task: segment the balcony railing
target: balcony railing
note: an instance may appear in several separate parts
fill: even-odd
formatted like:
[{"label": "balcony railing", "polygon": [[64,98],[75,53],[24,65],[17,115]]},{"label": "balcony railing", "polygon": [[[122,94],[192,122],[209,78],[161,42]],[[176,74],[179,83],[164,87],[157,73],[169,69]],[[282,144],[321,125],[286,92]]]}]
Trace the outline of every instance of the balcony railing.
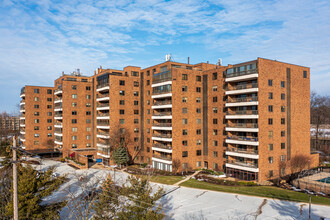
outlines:
[{"label": "balcony railing", "polygon": [[20,103],[24,103],[25,105],[25,100],[21,100]]},{"label": "balcony railing", "polygon": [[98,112],[97,117],[108,116],[109,116],[109,113],[99,113]]},{"label": "balcony railing", "polygon": [[233,73],[229,74],[226,75],[226,78],[228,78],[240,76],[247,75],[255,73],[259,72],[258,71],[257,69],[249,69],[251,70],[247,70]]},{"label": "balcony railing", "polygon": [[240,153],[251,154],[258,154],[258,150],[251,149],[247,149],[231,148],[227,147],[226,151],[227,150],[228,151]]},{"label": "balcony railing", "polygon": [[228,99],[227,102],[228,103],[245,102],[247,102],[258,101],[258,97],[248,97],[246,98],[236,98]]},{"label": "balcony railing", "polygon": [[20,110],[25,110],[25,106],[20,106]]},{"label": "balcony railing", "polygon": [[63,114],[54,114],[54,117],[63,117]]},{"label": "balcony railing", "polygon": [[170,156],[165,156],[161,155],[153,154],[153,157],[160,159],[171,161],[172,161],[172,157]]},{"label": "balcony railing", "polygon": [[163,90],[155,90],[153,91],[153,95],[164,94],[173,92],[172,91],[172,89],[167,89]]},{"label": "balcony railing", "polygon": [[227,163],[235,165],[243,166],[245,167],[258,168],[258,164],[257,163],[249,162],[244,162],[232,160],[226,160],[226,164]]},{"label": "balcony railing", "polygon": [[227,136],[227,139],[229,139],[243,141],[252,141],[257,142],[258,140],[258,138],[256,137],[250,137],[242,136],[238,136],[232,135],[234,136]]},{"label": "balcony railing", "polygon": [[56,105],[55,104],[54,109],[59,109],[63,108],[62,105]]},{"label": "balcony railing", "polygon": [[62,100],[62,98],[57,97],[53,100],[56,101]]},{"label": "balcony railing", "polygon": [[152,134],[153,137],[166,138],[172,138],[172,134],[154,134],[156,133]]},{"label": "balcony railing", "polygon": [[151,126],[158,127],[172,127],[172,123],[153,123],[153,125]]},{"label": "balcony railing", "polygon": [[54,93],[59,92],[57,91],[62,91],[62,88],[57,88],[59,89],[55,89]]},{"label": "balcony railing", "polygon": [[63,133],[62,129],[56,129],[55,128],[54,133],[57,133],[62,134]]},{"label": "balcony railing", "polygon": [[156,143],[152,145],[152,147],[165,149],[172,150],[172,146],[168,145],[165,145]]},{"label": "balcony railing", "polygon": [[227,112],[227,115],[258,115],[258,110],[244,110],[240,111],[237,111]]},{"label": "balcony railing", "polygon": [[110,123],[108,122],[97,122],[97,125],[100,126],[109,126]]},{"label": "balcony railing", "polygon": [[54,125],[63,126],[63,123],[56,122],[55,124],[54,122]]},{"label": "balcony railing", "polygon": [[109,146],[110,146],[110,142],[108,141],[99,141],[98,139],[97,144],[99,144]]},{"label": "balcony railing", "polygon": [[258,128],[258,124],[256,123],[237,123],[235,124],[226,124],[226,127],[243,128]]},{"label": "balcony railing", "polygon": [[55,141],[62,142],[63,142],[63,141],[62,137],[56,136],[55,139]]},{"label": "balcony railing", "polygon": [[97,94],[97,96],[95,97],[100,98],[109,97],[109,93],[104,93],[106,94]]},{"label": "balcony railing", "polygon": [[102,83],[104,84],[97,85],[97,89],[109,86],[109,83]]},{"label": "balcony railing", "polygon": [[109,104],[107,103],[97,103],[97,107],[109,107]]},{"label": "balcony railing", "polygon": [[154,115],[152,116],[171,116],[172,114],[172,112],[157,112],[152,114]]},{"label": "balcony railing", "polygon": [[105,132],[99,132],[101,131],[97,132],[98,135],[109,136],[109,133]]},{"label": "balcony railing", "polygon": [[154,84],[168,81],[172,81],[172,75],[171,70],[168,70],[160,73],[156,73],[158,74],[153,75],[152,83]]},{"label": "balcony railing", "polygon": [[152,104],[155,106],[166,105],[172,104],[172,100],[166,100],[164,101],[156,101]]},{"label": "balcony railing", "polygon": [[229,88],[226,89],[226,91],[240,90],[245,89],[254,88],[258,88],[258,83],[251,83],[249,84],[239,85],[233,86]]}]

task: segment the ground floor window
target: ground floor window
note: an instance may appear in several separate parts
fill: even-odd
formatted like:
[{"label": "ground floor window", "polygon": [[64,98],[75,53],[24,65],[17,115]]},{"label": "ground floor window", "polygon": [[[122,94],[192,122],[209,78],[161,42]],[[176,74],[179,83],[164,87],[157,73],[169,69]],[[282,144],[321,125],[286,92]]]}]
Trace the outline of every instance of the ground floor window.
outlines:
[{"label": "ground floor window", "polygon": [[172,165],[167,164],[155,161],[153,161],[153,168],[166,171],[171,172],[172,172]]},{"label": "ground floor window", "polygon": [[248,181],[258,181],[258,173],[246,171],[230,168],[226,168],[226,175],[230,177],[232,177],[243,180]]}]

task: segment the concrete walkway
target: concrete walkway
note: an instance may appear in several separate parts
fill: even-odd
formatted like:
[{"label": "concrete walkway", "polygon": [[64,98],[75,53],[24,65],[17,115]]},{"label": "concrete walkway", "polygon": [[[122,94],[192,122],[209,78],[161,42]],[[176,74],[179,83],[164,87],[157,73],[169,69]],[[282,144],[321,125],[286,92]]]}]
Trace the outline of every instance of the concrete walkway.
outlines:
[{"label": "concrete walkway", "polygon": [[190,179],[195,176],[198,175],[199,171],[200,172],[202,171],[201,170],[197,171],[193,174],[178,182],[172,185],[177,186],[178,186],[182,183],[189,180]]}]

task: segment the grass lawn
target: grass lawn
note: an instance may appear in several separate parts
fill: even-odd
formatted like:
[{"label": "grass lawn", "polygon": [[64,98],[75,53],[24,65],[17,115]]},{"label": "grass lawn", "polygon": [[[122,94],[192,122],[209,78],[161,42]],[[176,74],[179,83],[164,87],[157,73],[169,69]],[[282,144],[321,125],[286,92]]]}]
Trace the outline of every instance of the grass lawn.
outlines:
[{"label": "grass lawn", "polygon": [[[202,189],[218,191],[225,192],[241,194],[264,197],[274,198],[286,200],[303,202],[308,203],[309,201],[309,197],[307,194],[301,193],[270,186],[256,186],[252,187],[242,186],[226,186],[213,184],[195,180],[196,179],[191,179],[179,185],[181,186]],[[315,204],[330,205],[330,199],[328,198],[320,197],[316,196],[312,196],[312,203]]]},{"label": "grass lawn", "polygon": [[150,180],[151,182],[155,182],[159,183],[172,185],[177,182],[179,182],[179,181],[184,179],[186,177],[176,176],[151,176]]}]

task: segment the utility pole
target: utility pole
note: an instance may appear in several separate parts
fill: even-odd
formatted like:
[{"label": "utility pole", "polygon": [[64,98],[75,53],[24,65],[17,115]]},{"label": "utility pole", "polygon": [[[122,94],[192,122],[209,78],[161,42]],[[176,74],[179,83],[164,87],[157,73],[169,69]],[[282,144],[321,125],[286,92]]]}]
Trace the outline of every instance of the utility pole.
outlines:
[{"label": "utility pole", "polygon": [[311,195],[309,195],[309,220],[311,220]]},{"label": "utility pole", "polygon": [[14,210],[13,217],[14,215],[14,220],[18,220],[18,195],[17,178],[17,157],[16,152],[17,154],[16,142],[16,138],[14,135],[13,140],[13,204]]}]

